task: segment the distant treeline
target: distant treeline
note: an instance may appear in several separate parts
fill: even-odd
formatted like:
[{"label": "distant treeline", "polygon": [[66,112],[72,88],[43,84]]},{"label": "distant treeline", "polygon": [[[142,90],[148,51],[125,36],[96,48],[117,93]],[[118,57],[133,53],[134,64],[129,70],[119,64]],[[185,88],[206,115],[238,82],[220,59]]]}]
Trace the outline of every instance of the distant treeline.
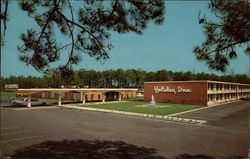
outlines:
[{"label": "distant treeline", "polygon": [[125,88],[134,87],[141,88],[144,82],[149,81],[178,81],[201,80],[211,80],[229,82],[245,83],[248,84],[250,83],[250,78],[246,75],[242,74],[230,75],[225,75],[219,76],[215,74],[201,73],[197,73],[195,74],[189,71],[187,72],[174,72],[165,70],[161,70],[154,72],[149,72],[139,69],[129,69],[125,70],[121,69],[113,70],[98,71],[92,70],[85,70],[81,69],[81,70],[74,71],[71,75],[66,78],[63,78],[58,70],[50,70],[47,74],[42,77],[34,77],[30,76],[26,77],[22,76],[11,76],[5,78],[1,77],[1,88],[4,88],[4,84],[19,84],[19,88],[47,88],[49,87],[54,88],[58,88],[62,86],[75,86],[83,88],[83,87],[96,88],[109,88],[116,87],[121,88],[121,87]]}]

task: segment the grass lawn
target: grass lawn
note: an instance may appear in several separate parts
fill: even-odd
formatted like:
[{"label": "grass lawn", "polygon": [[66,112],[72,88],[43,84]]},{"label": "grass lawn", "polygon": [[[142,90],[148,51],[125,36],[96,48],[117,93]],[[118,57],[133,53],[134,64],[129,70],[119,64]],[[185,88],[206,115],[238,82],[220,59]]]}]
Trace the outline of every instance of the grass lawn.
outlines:
[{"label": "grass lawn", "polygon": [[16,92],[1,92],[1,97],[15,97],[16,96]]},{"label": "grass lawn", "polygon": [[161,115],[163,116],[181,112],[185,111],[200,108],[204,106],[195,105],[191,105],[175,104],[161,103],[157,103],[157,106],[148,106],[149,103],[148,102],[130,101],[129,102],[119,103],[98,104],[88,105],[81,105],[79,106],[86,107],[96,108],[105,109],[114,110],[130,112],[140,113],[157,115]]}]

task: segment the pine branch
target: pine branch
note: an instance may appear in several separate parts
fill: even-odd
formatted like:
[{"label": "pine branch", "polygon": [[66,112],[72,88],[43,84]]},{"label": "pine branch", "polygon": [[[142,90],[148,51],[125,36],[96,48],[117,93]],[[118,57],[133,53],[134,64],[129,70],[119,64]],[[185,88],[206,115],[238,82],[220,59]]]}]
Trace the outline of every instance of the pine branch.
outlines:
[{"label": "pine branch", "polygon": [[5,6],[3,19],[4,25],[4,37],[7,29],[6,21],[7,21],[8,6],[8,2],[10,1],[6,0],[5,2]]},{"label": "pine branch", "polygon": [[71,20],[70,20],[64,16],[61,12],[57,10],[57,12],[60,16],[61,14],[61,16],[65,21],[70,23],[78,27],[89,34],[91,37],[95,39],[95,40],[101,48],[103,52],[107,55],[107,54],[106,50],[105,50],[103,45],[101,43],[90,31],[79,24]]}]

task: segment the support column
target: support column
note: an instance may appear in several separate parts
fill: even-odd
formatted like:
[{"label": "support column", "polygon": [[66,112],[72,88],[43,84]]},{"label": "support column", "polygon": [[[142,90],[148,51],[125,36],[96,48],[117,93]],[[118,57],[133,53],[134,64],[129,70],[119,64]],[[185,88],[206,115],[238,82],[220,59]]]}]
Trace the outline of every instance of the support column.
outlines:
[{"label": "support column", "polygon": [[31,95],[28,95],[27,107],[31,107]]},{"label": "support column", "polygon": [[121,95],[121,92],[118,92],[118,100],[120,103],[122,99]]},{"label": "support column", "polygon": [[58,95],[58,105],[61,106],[61,102],[62,94],[60,92]]},{"label": "support column", "polygon": [[81,93],[81,96],[82,104],[85,104],[86,103],[85,94],[83,93]]},{"label": "support column", "polygon": [[102,102],[104,103],[106,98],[105,93],[102,93]]}]

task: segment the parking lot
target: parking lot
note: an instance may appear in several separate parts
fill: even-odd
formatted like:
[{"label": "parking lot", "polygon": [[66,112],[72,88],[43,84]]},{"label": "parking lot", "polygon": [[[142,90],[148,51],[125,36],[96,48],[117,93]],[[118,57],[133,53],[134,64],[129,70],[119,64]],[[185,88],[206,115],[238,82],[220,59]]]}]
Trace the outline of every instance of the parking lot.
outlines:
[{"label": "parking lot", "polygon": [[245,130],[247,131],[248,130],[249,118],[249,108],[250,106],[248,101],[241,101],[241,102],[225,104],[224,105],[216,106],[212,108],[205,109],[188,113],[180,114],[181,115],[176,115],[177,117],[190,118],[204,120],[208,121],[207,125],[226,128],[231,129]]},{"label": "parking lot", "polygon": [[202,126],[157,120],[133,117],[116,114],[86,111],[62,108],[56,106],[46,107],[36,107],[32,109],[16,109],[8,103],[2,103],[1,112],[1,156],[24,157],[31,157],[42,158],[46,157],[59,158],[107,158],[151,158],[156,159],[176,158],[181,159],[187,157],[199,158],[238,157],[247,157],[248,153],[249,133],[248,129],[249,123],[249,107],[250,103],[247,101],[243,101],[222,106],[207,109],[181,115],[179,116],[191,117],[199,119],[206,119],[208,123]]},{"label": "parking lot", "polygon": [[10,154],[14,153],[14,150],[18,149],[21,145],[21,147],[26,145],[25,142],[30,141],[36,140],[42,137],[44,137],[44,134],[41,132],[36,132],[29,129],[18,126],[16,123],[4,123],[4,122],[0,124],[2,124],[1,131],[1,149],[2,153],[6,154]]}]

